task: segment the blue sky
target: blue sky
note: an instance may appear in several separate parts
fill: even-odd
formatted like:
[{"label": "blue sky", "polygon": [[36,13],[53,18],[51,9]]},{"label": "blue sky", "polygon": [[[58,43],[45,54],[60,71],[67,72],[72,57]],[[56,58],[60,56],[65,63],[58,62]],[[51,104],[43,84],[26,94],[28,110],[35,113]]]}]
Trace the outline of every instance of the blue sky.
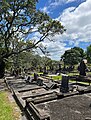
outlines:
[{"label": "blue sky", "polygon": [[91,0],[39,0],[38,4],[37,5],[37,9],[39,9],[44,12],[45,12],[52,18],[58,20],[64,25],[67,30],[63,35],[57,35],[51,38],[52,39],[56,42],[48,42],[50,41],[46,41],[42,44],[46,46],[47,46],[47,50],[50,51],[51,58],[57,60],[59,60],[61,55],[67,50],[75,46],[77,46],[83,48],[85,51],[88,45],[89,46],[91,43]]}]

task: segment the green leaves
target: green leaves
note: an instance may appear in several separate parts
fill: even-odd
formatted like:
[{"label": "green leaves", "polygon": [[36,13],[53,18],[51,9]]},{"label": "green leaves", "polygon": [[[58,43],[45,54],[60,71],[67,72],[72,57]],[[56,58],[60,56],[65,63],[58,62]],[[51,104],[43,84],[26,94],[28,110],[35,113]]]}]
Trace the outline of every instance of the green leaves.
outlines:
[{"label": "green leaves", "polygon": [[2,3],[3,7],[10,7],[9,3],[5,0],[2,0]]},{"label": "green leaves", "polygon": [[90,64],[91,62],[91,46],[90,44],[87,48],[87,52],[86,50],[87,55],[87,59]]},{"label": "green leaves", "polygon": [[73,47],[75,48],[72,48],[66,51],[65,52],[62,56],[61,58],[62,58],[65,64],[69,65],[73,65],[77,64],[85,57],[85,53],[83,49],[78,47]]},{"label": "green leaves", "polygon": [[[6,55],[2,56],[4,57],[8,56],[8,57],[13,54],[17,54],[23,51],[28,50],[34,48],[36,48],[37,44],[39,44],[39,42],[41,42],[48,36],[57,34],[61,34],[65,31],[64,27],[59,21],[53,20],[45,13],[42,12],[38,10],[36,10],[36,2],[38,2],[38,0],[2,0],[1,3],[1,7],[0,5],[2,12],[0,14],[0,38],[2,42],[3,46],[3,47],[6,51]],[[34,32],[39,32],[39,34],[41,34],[40,38],[34,42],[35,44],[29,41],[25,42],[29,37],[30,40]]]},{"label": "green leaves", "polygon": [[39,25],[38,31],[39,29],[40,34],[44,34],[48,33],[48,35],[52,35],[52,36],[57,34],[61,34],[65,31],[64,26],[62,26],[60,22],[55,20],[49,19],[50,20],[45,23],[42,23],[40,27]]}]

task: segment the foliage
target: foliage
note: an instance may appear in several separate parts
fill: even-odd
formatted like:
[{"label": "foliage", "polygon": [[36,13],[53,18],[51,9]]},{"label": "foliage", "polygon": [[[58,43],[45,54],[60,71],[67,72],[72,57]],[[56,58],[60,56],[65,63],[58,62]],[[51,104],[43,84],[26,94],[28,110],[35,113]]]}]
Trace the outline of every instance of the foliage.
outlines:
[{"label": "foliage", "polygon": [[33,53],[31,52],[33,51],[23,51],[25,52],[21,52],[21,53],[17,55],[13,55],[12,58],[13,58],[12,61],[13,59],[12,64],[13,62],[12,66],[15,68],[19,67],[24,68],[30,68],[31,66],[32,61],[34,57]]},{"label": "foliage", "polygon": [[88,63],[91,63],[91,46],[90,44],[87,48],[87,57]]},{"label": "foliage", "polygon": [[83,49],[78,47],[73,47],[75,48],[72,48],[66,51],[65,52],[61,57],[64,62],[64,64],[70,65],[74,65],[79,63],[85,56],[84,50]]},{"label": "foliage", "polygon": [[86,54],[82,48],[78,47],[74,47],[73,49],[77,50],[80,54],[79,58],[80,57],[82,59],[86,58]]},{"label": "foliage", "polygon": [[[48,39],[48,36],[52,36],[58,33],[58,34],[62,34],[65,30],[64,28],[59,21],[53,20],[45,13],[42,12],[36,9],[36,2],[37,4],[38,0],[3,0],[1,1],[0,2],[0,68],[2,68],[0,71],[0,77],[1,79],[4,75],[5,68],[5,64],[2,64],[6,61],[3,61],[7,59],[11,56],[17,60],[18,58],[18,54],[24,51],[29,51],[30,49],[38,47],[38,44],[43,41],[47,36]],[[31,39],[33,34],[37,33],[36,32],[40,35],[40,38],[35,40],[33,39]]]},{"label": "foliage", "polygon": [[[22,52],[23,51],[31,49],[35,47],[38,43],[42,41],[48,36],[53,35],[57,33],[61,33],[62,34],[65,30],[64,28],[59,21],[52,20],[46,13],[42,13],[41,11],[37,10],[36,9],[36,4],[37,0],[2,0],[0,3],[0,39],[0,58],[7,58],[13,54],[17,54]],[[27,41],[27,40],[32,33],[35,33],[33,32],[37,32],[42,35],[41,36],[38,41],[34,40],[31,40]]]},{"label": "foliage", "polygon": [[[43,41],[47,36],[48,39],[48,36],[52,36],[58,33],[58,34],[62,34],[65,30],[64,28],[59,21],[53,20],[45,13],[42,12],[36,9],[36,2],[37,4],[38,0],[3,0],[1,1],[0,2],[0,65],[2,69],[1,71],[0,69],[0,77],[1,79],[4,75],[5,68],[5,64],[3,64],[5,61],[3,61],[7,59],[11,56],[17,60],[18,58],[18,54],[19,54],[24,51],[29,51],[30,49],[38,47],[38,44]],[[36,32],[40,35],[40,38],[35,40],[33,39],[31,39],[33,34],[37,33]],[[1,66],[3,65],[3,67]]]},{"label": "foliage", "polygon": [[37,54],[36,55],[34,51],[25,51],[21,53],[16,56],[14,54],[10,60],[10,57],[8,62],[7,60],[7,66],[5,67],[10,68],[10,66],[15,69],[21,67],[19,68],[23,68],[31,70],[35,70],[39,72],[43,72],[45,67],[47,68],[47,70],[53,71],[54,69],[54,71],[58,69],[59,67],[58,68],[59,62],[60,61],[50,60],[52,59],[45,56],[42,57]]}]

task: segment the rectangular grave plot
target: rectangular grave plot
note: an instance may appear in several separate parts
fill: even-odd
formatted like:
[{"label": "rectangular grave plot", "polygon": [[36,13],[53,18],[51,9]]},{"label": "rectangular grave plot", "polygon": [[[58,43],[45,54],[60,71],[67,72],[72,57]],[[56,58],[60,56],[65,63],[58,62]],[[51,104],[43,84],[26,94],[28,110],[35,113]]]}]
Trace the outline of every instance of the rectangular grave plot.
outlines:
[{"label": "rectangular grave plot", "polygon": [[54,93],[48,94],[41,96],[33,98],[34,99],[28,98],[27,101],[31,101],[35,104],[43,103],[46,102],[54,100],[58,98],[57,94],[56,93],[55,91]]},{"label": "rectangular grave plot", "polygon": [[33,92],[31,91],[30,90],[31,94],[27,93],[29,94],[25,93],[25,95],[23,94],[25,96],[22,96],[22,100],[23,98],[24,100],[28,98],[33,98],[33,99],[37,97],[41,97],[42,95],[42,97],[46,95],[50,95],[54,93],[53,91],[44,91],[35,93],[31,93]]},{"label": "rectangular grave plot", "polygon": [[28,114],[33,115],[31,116],[35,119],[33,120],[50,120],[50,115],[45,111],[41,109],[39,109],[31,102],[29,103],[28,103],[25,109],[26,109],[27,112],[28,110]]},{"label": "rectangular grave plot", "polygon": [[19,93],[26,92],[31,90],[32,92],[32,90],[41,89],[42,87],[36,85],[32,85],[30,86],[29,86],[25,88],[23,88],[18,90]]}]

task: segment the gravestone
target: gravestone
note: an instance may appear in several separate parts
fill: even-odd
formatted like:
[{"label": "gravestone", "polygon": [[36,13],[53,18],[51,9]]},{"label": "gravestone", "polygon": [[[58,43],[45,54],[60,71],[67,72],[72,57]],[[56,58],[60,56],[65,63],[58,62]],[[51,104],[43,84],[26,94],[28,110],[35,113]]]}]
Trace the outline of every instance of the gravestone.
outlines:
[{"label": "gravestone", "polygon": [[31,77],[30,76],[27,76],[25,80],[27,84],[28,82],[29,84]]},{"label": "gravestone", "polygon": [[36,73],[34,73],[34,80],[37,81],[38,79],[38,74]]},{"label": "gravestone", "polygon": [[36,81],[37,85],[42,86],[43,84],[43,80],[42,80],[38,78],[38,74],[36,73],[34,73],[34,80]]},{"label": "gravestone", "polygon": [[68,75],[64,74],[62,74],[62,78],[61,85],[60,92],[65,93],[67,93],[69,90],[69,85],[68,87],[69,79]]},{"label": "gravestone", "polygon": [[85,63],[83,59],[78,67],[78,69],[80,73],[80,75],[85,76],[86,76],[86,68],[87,68]]},{"label": "gravestone", "polygon": [[43,80],[39,79],[37,79],[37,85],[42,86],[43,84]]}]

